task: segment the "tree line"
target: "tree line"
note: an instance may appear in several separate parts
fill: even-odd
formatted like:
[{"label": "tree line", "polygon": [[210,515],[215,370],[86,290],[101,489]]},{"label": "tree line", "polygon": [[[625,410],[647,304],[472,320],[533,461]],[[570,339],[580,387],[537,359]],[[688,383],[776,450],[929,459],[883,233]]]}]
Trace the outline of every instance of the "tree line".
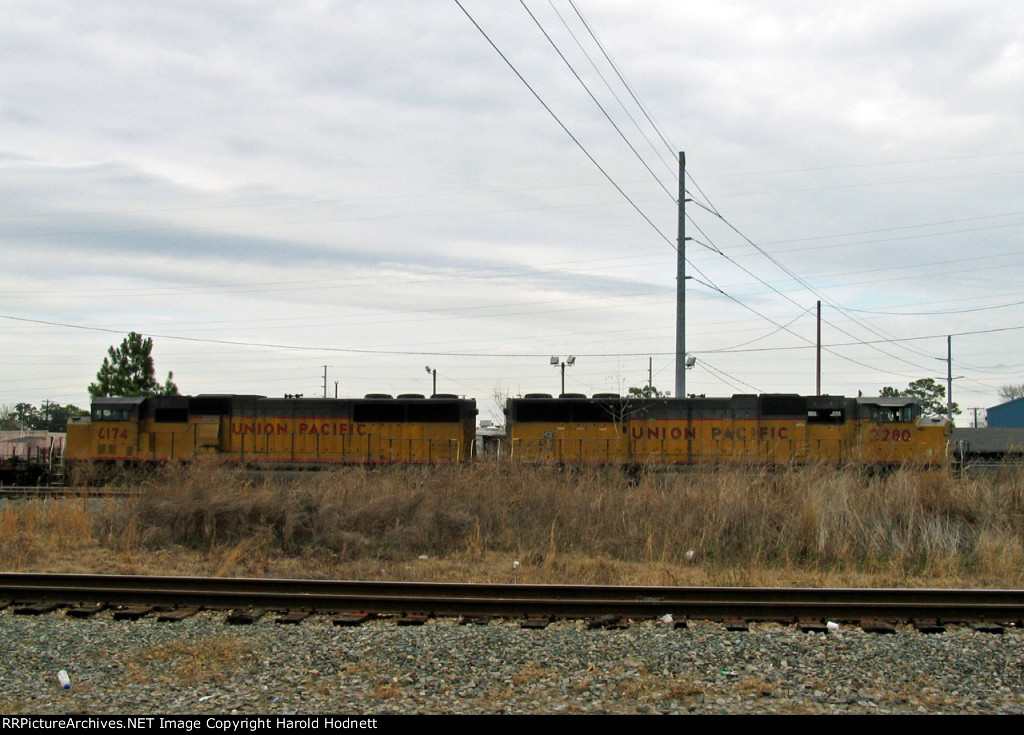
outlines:
[{"label": "tree line", "polygon": [[89,411],[78,407],[72,404],[62,405],[58,403],[46,402],[41,409],[29,403],[18,403],[13,407],[8,405],[0,406],[0,430],[43,430],[51,432],[64,432],[69,419],[89,415]]}]

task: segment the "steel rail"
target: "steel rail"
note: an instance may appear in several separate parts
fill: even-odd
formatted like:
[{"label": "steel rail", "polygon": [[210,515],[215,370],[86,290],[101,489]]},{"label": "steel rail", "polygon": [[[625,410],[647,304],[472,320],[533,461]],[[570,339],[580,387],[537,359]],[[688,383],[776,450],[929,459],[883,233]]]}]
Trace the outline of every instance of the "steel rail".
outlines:
[{"label": "steel rail", "polygon": [[226,609],[302,610],[329,613],[361,611],[385,614],[427,612],[438,615],[483,615],[514,617],[532,614],[579,618],[612,614],[635,618],[650,618],[668,614],[682,618],[792,621],[822,619],[841,621],[876,619],[896,621],[928,620],[950,622],[983,621],[1016,622],[1024,620],[1024,591],[1014,590],[656,587],[343,581],[6,573],[0,575],[0,598],[20,602],[132,605]]}]

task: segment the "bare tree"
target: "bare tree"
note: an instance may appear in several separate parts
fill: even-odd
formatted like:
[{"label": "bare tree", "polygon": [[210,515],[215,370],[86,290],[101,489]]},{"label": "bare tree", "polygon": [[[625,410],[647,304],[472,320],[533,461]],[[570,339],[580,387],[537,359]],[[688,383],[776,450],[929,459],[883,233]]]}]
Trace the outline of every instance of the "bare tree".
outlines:
[{"label": "bare tree", "polygon": [[494,425],[503,428],[506,423],[505,409],[508,401],[511,395],[511,391],[506,388],[504,389],[495,387],[493,391],[493,405],[488,409],[488,413],[492,418]]},{"label": "bare tree", "polygon": [[1010,401],[1024,397],[1024,383],[1020,384],[1010,384],[1001,386],[998,390],[998,394],[1003,401]]}]

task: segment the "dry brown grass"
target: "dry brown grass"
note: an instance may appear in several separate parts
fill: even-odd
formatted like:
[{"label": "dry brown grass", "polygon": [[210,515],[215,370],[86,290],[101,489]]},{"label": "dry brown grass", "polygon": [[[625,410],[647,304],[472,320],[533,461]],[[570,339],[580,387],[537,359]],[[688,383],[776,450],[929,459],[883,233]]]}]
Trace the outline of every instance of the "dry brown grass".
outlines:
[{"label": "dry brown grass", "polygon": [[384,469],[349,468],[290,476],[256,476],[224,466],[171,466],[135,485],[137,496],[93,501],[12,501],[0,506],[0,564],[4,569],[227,575],[651,584],[973,585],[1020,586],[1024,573],[1024,472],[977,477],[908,469],[877,475],[825,467],[693,469],[674,473],[643,472],[633,477],[614,469],[566,470],[498,464],[463,467]]},{"label": "dry brown grass", "polygon": [[[126,681],[147,681],[153,678],[155,669],[162,668],[161,677],[171,673],[177,684],[189,687],[221,683],[239,675],[239,670],[258,665],[257,657],[243,645],[243,641],[232,635],[218,638],[206,639],[200,642],[181,641],[143,649],[126,658],[123,663]],[[154,666],[154,662],[161,662],[161,667]]]}]

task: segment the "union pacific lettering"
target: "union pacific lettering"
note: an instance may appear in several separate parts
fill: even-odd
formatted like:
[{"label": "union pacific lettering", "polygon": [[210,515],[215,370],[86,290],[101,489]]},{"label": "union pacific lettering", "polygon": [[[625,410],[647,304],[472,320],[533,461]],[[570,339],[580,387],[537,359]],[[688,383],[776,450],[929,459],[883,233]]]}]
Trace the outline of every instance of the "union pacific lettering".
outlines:
[{"label": "union pacific lettering", "polygon": [[711,438],[716,439],[757,440],[761,441],[774,440],[785,440],[790,438],[790,431],[788,427],[761,427],[753,428],[748,432],[745,427],[741,427],[734,430],[729,428],[713,427],[711,433]]},{"label": "union pacific lettering", "polygon": [[237,435],[250,434],[269,435],[288,434],[311,435],[367,435],[366,425],[362,423],[354,423],[342,421],[307,421],[295,423],[291,422],[277,421],[249,420],[251,421],[232,421],[231,426],[231,433]]},{"label": "union pacific lettering", "polygon": [[[744,426],[736,429],[717,427],[712,427],[711,432],[711,439],[740,440],[757,440],[761,441],[778,440],[785,440],[790,438],[790,430],[786,427],[760,427],[754,428],[749,431]],[[670,428],[662,427],[648,427],[633,425],[631,429],[631,438],[635,440],[679,440],[683,439],[694,440],[698,439],[696,429],[692,427],[685,428],[674,426]]]},{"label": "union pacific lettering", "polygon": [[695,428],[684,428],[678,426],[674,426],[670,428],[662,427],[646,427],[634,425],[631,429],[631,439],[649,439],[660,440],[671,439],[676,440],[685,439],[697,439]]}]

